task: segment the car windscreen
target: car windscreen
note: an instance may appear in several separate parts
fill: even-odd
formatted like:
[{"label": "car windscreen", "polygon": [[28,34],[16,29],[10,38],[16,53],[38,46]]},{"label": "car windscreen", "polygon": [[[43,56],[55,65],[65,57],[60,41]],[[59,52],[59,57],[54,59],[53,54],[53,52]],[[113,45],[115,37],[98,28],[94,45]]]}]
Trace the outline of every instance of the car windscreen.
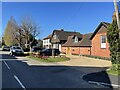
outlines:
[{"label": "car windscreen", "polygon": [[22,49],[19,47],[13,47],[13,49]]},{"label": "car windscreen", "polygon": [[40,48],[34,48],[34,50],[43,50]]},{"label": "car windscreen", "polygon": [[4,46],[4,48],[11,48],[8,46]]}]

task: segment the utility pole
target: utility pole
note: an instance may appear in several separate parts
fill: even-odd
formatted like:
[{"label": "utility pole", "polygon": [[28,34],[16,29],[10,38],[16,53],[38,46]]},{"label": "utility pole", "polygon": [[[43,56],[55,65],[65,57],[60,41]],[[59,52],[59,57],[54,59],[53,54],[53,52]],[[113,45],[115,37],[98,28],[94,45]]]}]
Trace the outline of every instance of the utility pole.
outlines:
[{"label": "utility pole", "polygon": [[114,4],[116,17],[118,26],[119,32],[119,39],[120,37],[120,23],[119,12],[117,2],[117,0],[114,0]]},{"label": "utility pole", "polygon": [[[117,2],[117,0],[114,0],[114,4],[116,17],[118,26],[119,34],[119,40],[120,38],[120,23],[119,12]],[[120,53],[118,50],[117,55],[117,70],[119,68],[118,63],[119,65]],[[119,49],[119,45],[118,48]]]}]

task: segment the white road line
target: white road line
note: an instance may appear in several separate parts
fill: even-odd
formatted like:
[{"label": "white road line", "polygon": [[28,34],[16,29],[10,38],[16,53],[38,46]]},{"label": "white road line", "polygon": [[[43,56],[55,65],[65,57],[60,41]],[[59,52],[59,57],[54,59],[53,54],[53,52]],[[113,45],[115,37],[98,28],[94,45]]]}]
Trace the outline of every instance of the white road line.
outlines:
[{"label": "white road line", "polygon": [[16,59],[11,59],[7,58],[9,59],[0,59],[0,61],[4,61],[2,60],[7,61],[10,60],[8,61],[14,60],[18,60]]},{"label": "white road line", "polygon": [[112,84],[110,84],[102,82],[98,82],[92,81],[88,81],[88,83],[91,83],[99,85],[104,85],[116,87],[120,87],[120,85]]},{"label": "white road line", "polygon": [[26,90],[25,86],[23,85],[16,75],[14,75],[14,77],[18,82],[23,89]]},{"label": "white road line", "polygon": [[4,61],[3,61],[9,70],[10,70],[10,68],[6,62]]}]

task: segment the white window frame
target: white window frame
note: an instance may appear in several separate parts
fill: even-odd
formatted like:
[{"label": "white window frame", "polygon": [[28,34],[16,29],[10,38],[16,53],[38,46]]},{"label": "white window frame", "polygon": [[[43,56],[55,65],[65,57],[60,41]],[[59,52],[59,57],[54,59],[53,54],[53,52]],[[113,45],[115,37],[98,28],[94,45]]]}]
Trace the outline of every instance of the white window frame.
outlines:
[{"label": "white window frame", "polygon": [[55,33],[53,37],[55,40],[57,37],[57,35]]},{"label": "white window frame", "polygon": [[78,38],[76,36],[75,38],[75,42],[78,42]]},{"label": "white window frame", "polygon": [[100,39],[101,43],[101,49],[106,49],[106,45],[107,39],[106,35],[101,35]]}]

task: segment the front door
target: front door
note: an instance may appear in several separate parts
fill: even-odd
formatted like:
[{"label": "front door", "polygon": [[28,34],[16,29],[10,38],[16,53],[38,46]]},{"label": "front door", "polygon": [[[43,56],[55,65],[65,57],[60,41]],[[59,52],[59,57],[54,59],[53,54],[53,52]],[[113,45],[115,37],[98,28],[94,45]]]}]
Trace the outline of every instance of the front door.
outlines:
[{"label": "front door", "polygon": [[67,54],[70,55],[71,54],[70,47],[67,47]]}]

